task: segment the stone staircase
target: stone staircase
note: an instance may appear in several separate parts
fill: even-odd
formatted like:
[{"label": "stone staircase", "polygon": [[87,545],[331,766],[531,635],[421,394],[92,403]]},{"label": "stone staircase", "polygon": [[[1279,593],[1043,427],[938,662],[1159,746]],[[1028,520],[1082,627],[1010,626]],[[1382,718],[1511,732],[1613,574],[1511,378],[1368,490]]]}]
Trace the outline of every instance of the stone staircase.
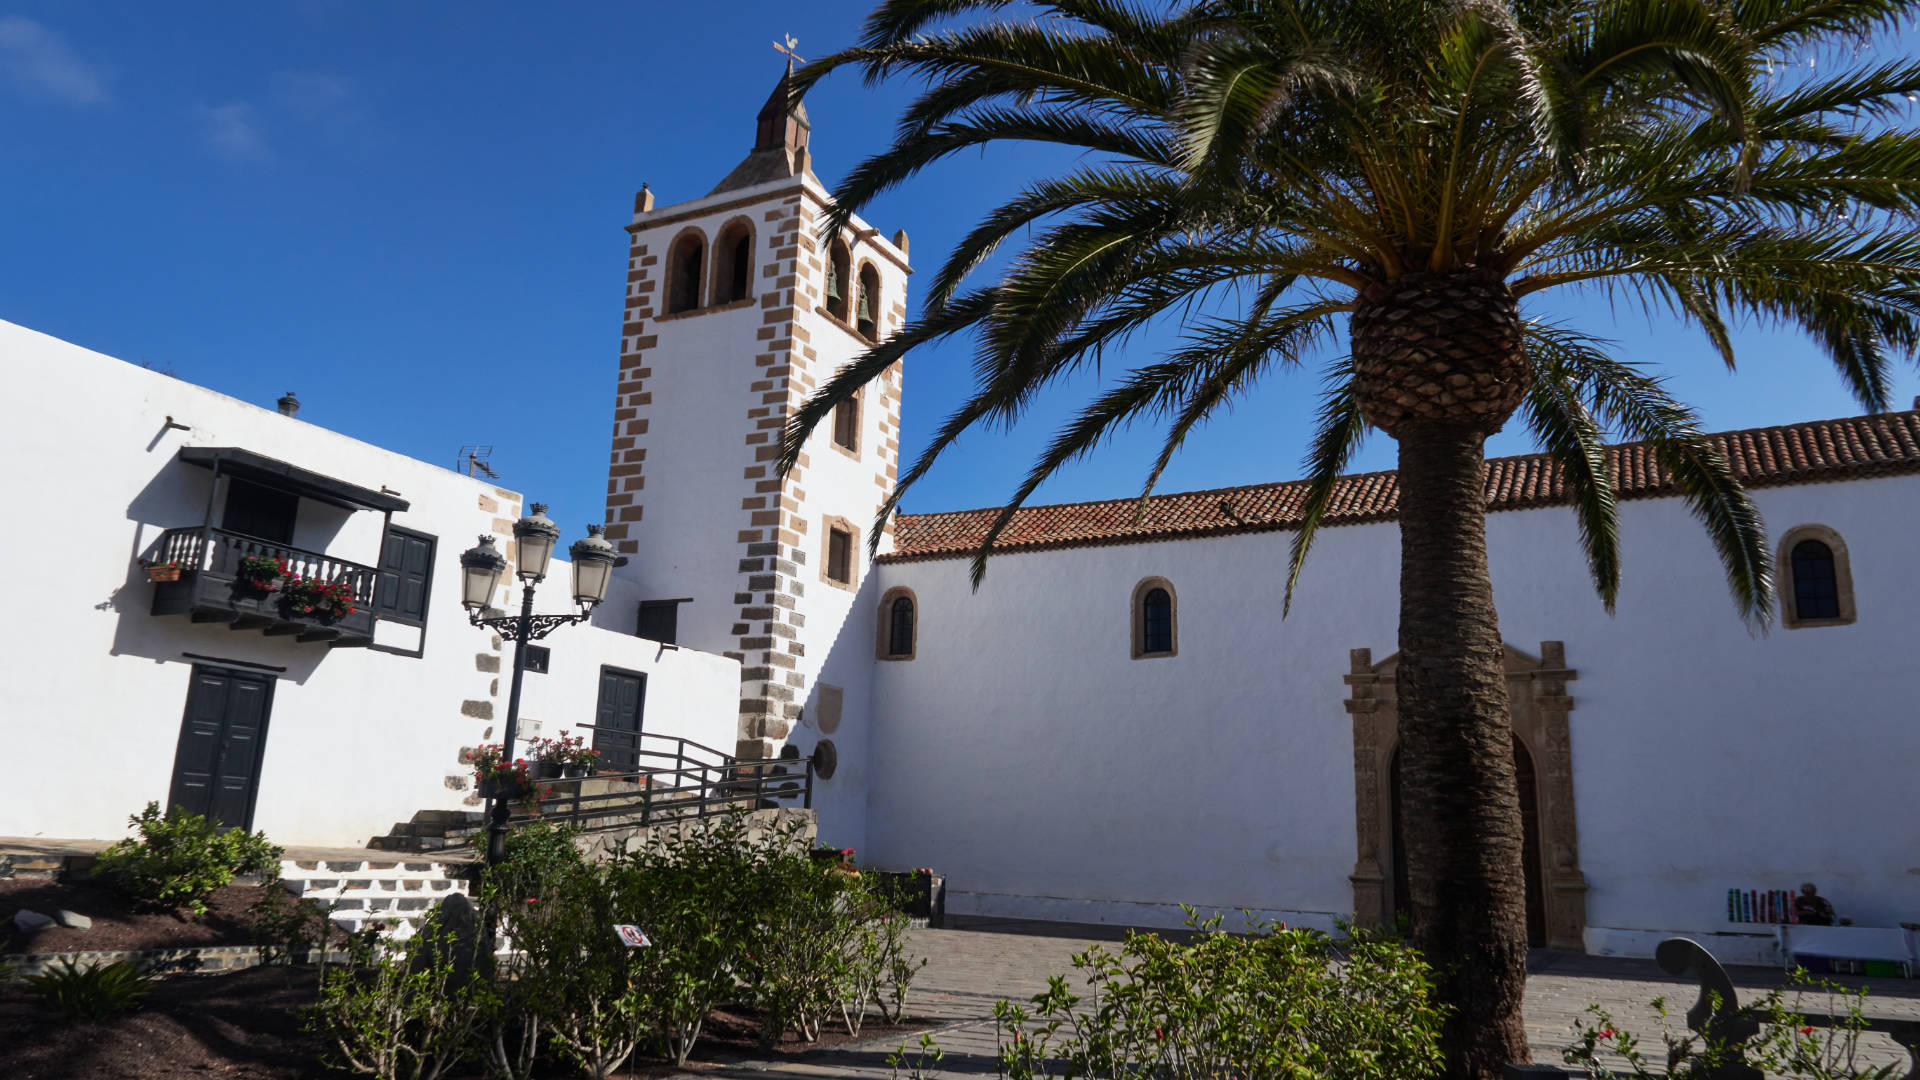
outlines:
[{"label": "stone staircase", "polygon": [[311,860],[291,859],[282,862],[281,883],[299,899],[334,908],[330,918],[337,925],[352,933],[374,926],[383,927],[389,935],[405,938],[417,929],[419,920],[440,900],[453,893],[468,893],[468,882],[458,876],[467,864],[440,860],[422,860],[328,858]]},{"label": "stone staircase", "polygon": [[485,813],[477,811],[453,810],[425,810],[415,813],[410,821],[395,823],[388,835],[371,838],[367,847],[377,850],[411,853],[429,853],[467,848],[472,836],[485,831]]},{"label": "stone staircase", "polygon": [[[688,809],[687,804],[700,800],[699,788],[646,787],[629,779],[588,779],[540,781],[553,790],[534,815],[515,808],[514,824],[545,818],[570,821],[588,830],[633,828],[678,817]],[[470,850],[471,838],[485,832],[485,813],[477,811],[453,810],[422,810],[405,822],[396,822],[386,836],[374,837],[367,844],[372,849],[402,853],[428,853]],[[744,809],[755,809],[758,803],[750,797],[739,800]],[[578,804],[577,798],[595,799],[606,796],[618,797]]]}]

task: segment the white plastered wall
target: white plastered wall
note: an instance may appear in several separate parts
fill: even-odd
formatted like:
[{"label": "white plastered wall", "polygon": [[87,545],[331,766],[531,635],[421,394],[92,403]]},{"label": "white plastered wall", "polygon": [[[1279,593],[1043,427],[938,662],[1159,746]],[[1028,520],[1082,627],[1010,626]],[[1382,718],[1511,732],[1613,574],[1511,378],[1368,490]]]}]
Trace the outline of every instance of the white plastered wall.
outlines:
[{"label": "white plastered wall", "polygon": [[[964,559],[881,565],[876,586],[911,586],[921,606],[917,659],[874,668],[868,846],[887,866],[931,865],[950,875],[950,908],[960,912],[1173,925],[1180,902],[1227,911],[1245,907],[1321,926],[1351,911],[1355,834],[1351,721],[1342,706],[1349,648],[1367,647],[1381,660],[1395,651],[1398,529],[1387,524],[1331,528],[1319,539],[1288,620],[1278,615],[1289,533],[995,556],[979,594],[969,593]],[[1490,557],[1505,640],[1531,654],[1543,639],[1563,641],[1571,668],[1574,783],[1590,951],[1645,955],[1667,933],[1764,935],[1711,939],[1728,960],[1768,960],[1765,928],[1724,921],[1727,888],[1789,888],[1811,878],[1858,924],[1894,925],[1920,908],[1920,821],[1905,806],[1920,747],[1910,683],[1920,600],[1910,539],[1920,532],[1920,478],[1901,477],[1755,491],[1773,537],[1806,522],[1835,528],[1849,547],[1860,618],[1854,625],[1750,635],[1735,616],[1714,551],[1679,499],[1622,503],[1623,583],[1617,616],[1608,618],[1592,590],[1566,509],[1497,513],[1488,518]],[[1170,579],[1178,593],[1179,655],[1129,659],[1129,603],[1135,583],[1152,574]]]},{"label": "white plastered wall", "polygon": [[[0,564],[40,569],[7,576],[9,600],[31,615],[0,626],[0,674],[8,688],[0,723],[17,758],[35,763],[0,792],[0,835],[116,839],[145,801],[166,802],[192,665],[186,653],[278,669],[253,825],[285,844],[359,845],[422,809],[471,807],[459,750],[495,735],[505,713],[506,671],[487,671],[492,635],[469,626],[460,605],[459,552],[520,510],[516,494],[8,323],[0,323],[0,367],[22,403],[0,435],[0,452],[16,464],[16,504],[35,529],[7,533]],[[370,649],[340,649],[151,614],[152,590],[137,562],[162,530],[203,522],[212,474],[176,460],[185,445],[241,447],[371,489],[389,488],[411,503],[393,522],[438,537],[429,614],[421,659]],[[647,643],[609,631],[574,627],[554,635],[555,675],[530,677],[527,705],[557,727],[574,716],[591,721],[599,657],[650,673],[648,727],[675,725],[724,746],[733,729],[737,664],[687,651],[662,657]],[[294,544],[371,566],[378,562],[382,519],[371,511],[351,513],[302,500]],[[564,586],[546,602],[569,609]]]}]

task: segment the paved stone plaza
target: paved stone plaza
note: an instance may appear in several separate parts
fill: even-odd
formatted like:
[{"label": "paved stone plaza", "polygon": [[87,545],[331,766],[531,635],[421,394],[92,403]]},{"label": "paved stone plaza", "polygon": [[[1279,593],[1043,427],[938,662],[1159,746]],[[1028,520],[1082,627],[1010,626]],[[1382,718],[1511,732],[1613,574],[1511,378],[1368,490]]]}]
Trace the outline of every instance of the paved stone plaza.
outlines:
[{"label": "paved stone plaza", "polygon": [[[913,987],[909,1015],[935,1020],[931,1033],[947,1054],[939,1074],[958,1077],[995,1074],[996,1032],[991,1016],[994,1003],[1002,998],[1025,999],[1045,989],[1050,974],[1071,974],[1070,956],[1096,941],[1117,942],[1122,934],[1114,928],[962,918],[950,919],[951,929],[916,931],[912,946],[929,960]],[[1536,951],[1528,984],[1526,1015],[1536,1061],[1557,1063],[1575,1020],[1592,1002],[1605,1006],[1659,1058],[1658,1026],[1648,1002],[1664,995],[1677,1019],[1694,1002],[1695,987],[1665,975],[1651,960],[1626,960]],[[808,1055],[804,1061],[742,1065],[702,1072],[702,1076],[746,1077],[765,1072],[842,1080],[890,1076],[886,1060],[901,1043],[900,1039],[857,1043]],[[1870,986],[1869,1015],[1920,1020],[1920,980],[1850,979],[1849,984]],[[1744,1004],[1782,981],[1777,972],[1757,968],[1729,969]],[[1867,1035],[1861,1041],[1872,1050],[1870,1065],[1906,1060],[1904,1052],[1883,1036]],[[1827,1006],[1808,1000],[1804,1008],[1818,1012]]]}]

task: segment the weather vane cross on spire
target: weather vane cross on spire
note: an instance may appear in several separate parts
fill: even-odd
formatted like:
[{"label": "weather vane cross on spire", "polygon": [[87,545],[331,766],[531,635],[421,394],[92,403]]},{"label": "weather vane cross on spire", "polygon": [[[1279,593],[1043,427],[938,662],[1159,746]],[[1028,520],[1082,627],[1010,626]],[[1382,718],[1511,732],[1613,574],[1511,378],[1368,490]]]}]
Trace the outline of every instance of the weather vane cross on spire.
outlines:
[{"label": "weather vane cross on spire", "polygon": [[787,55],[787,72],[789,76],[793,73],[795,61],[806,62],[795,51],[798,44],[798,39],[788,33],[784,38],[784,44],[777,41],[773,43],[773,47],[776,51]]}]

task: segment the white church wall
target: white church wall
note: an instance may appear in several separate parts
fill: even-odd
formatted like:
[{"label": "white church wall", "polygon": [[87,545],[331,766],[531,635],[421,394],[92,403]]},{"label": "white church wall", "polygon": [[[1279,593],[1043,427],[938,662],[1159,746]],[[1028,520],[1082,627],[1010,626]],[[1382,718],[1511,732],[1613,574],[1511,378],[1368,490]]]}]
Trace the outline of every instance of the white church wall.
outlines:
[{"label": "white church wall", "polygon": [[1853,625],[1749,633],[1738,620],[1710,542],[1679,499],[1622,503],[1623,581],[1617,616],[1609,620],[1591,594],[1569,514],[1543,511],[1494,515],[1489,540],[1505,637],[1522,648],[1541,638],[1565,640],[1576,706],[1570,717],[1581,864],[1589,883],[1587,947],[1594,952],[1644,956],[1668,934],[1715,935],[1709,946],[1730,962],[1772,962],[1771,928],[1726,921],[1727,889],[1791,889],[1810,879],[1859,925],[1893,926],[1920,911],[1920,826],[1904,796],[1920,753],[1920,716],[1908,686],[1920,599],[1910,537],[1920,533],[1920,477],[1894,477],[1753,491],[1775,545],[1795,525],[1818,523],[1838,531],[1848,548],[1859,617]]},{"label": "white church wall", "polygon": [[[1284,548],[1262,535],[999,556],[992,561],[980,593],[970,595],[964,559],[882,565],[879,586],[910,585],[921,607],[915,660],[877,665],[874,680],[869,846],[888,865],[934,866],[948,875],[950,911],[1177,927],[1182,903],[1231,914],[1241,908],[1326,929],[1350,907],[1354,838],[1350,724],[1340,705],[1349,647],[1392,635],[1392,610],[1353,602],[1391,562],[1394,537],[1382,530],[1345,529],[1323,541],[1289,620],[1279,618]],[[1177,597],[1178,655],[1133,660],[1129,623],[1134,586],[1148,575],[1170,579]]]},{"label": "white church wall", "polygon": [[[470,795],[459,749],[495,736],[505,710],[504,668],[487,632],[469,626],[461,606],[458,555],[480,533],[500,534],[521,508],[516,494],[11,324],[0,323],[0,364],[19,400],[28,401],[0,436],[0,448],[17,464],[16,503],[39,524],[31,536],[9,533],[0,560],[43,571],[9,576],[10,598],[33,616],[0,627],[0,661],[10,690],[0,715],[24,768],[0,798],[0,835],[115,838],[126,832],[126,817],[150,800],[166,804],[194,661],[276,669],[253,825],[283,844],[359,845],[424,808],[463,808]],[[368,488],[389,487],[411,503],[393,522],[437,537],[422,658],[368,649],[343,649],[149,614],[154,591],[137,562],[163,530],[203,522],[212,474],[176,460],[184,445],[241,447]],[[689,656],[659,666],[649,696],[707,716],[703,730],[731,731],[737,671],[727,660]],[[302,499],[293,544],[368,566],[380,560],[381,514],[365,511],[351,514]],[[571,669],[565,629],[551,642],[563,671]],[[574,629],[584,648],[597,632]],[[551,691],[530,689],[530,704]]]},{"label": "white church wall", "polygon": [[[1342,705],[1348,649],[1366,646],[1381,660],[1395,651],[1397,530],[1391,524],[1330,528],[1317,543],[1289,619],[1278,617],[1289,533],[996,556],[979,594],[968,594],[964,559],[881,565],[876,589],[908,584],[921,601],[917,659],[875,665],[868,844],[887,865],[933,865],[950,875],[950,907],[957,912],[1172,925],[1182,901],[1210,909],[1253,908],[1321,926],[1351,911],[1355,837],[1351,722]],[[1905,685],[1920,589],[1911,570],[1910,537],[1920,530],[1920,477],[1757,490],[1754,495],[1776,539],[1791,525],[1820,522],[1846,539],[1860,608],[1855,625],[1749,635],[1737,619],[1710,543],[1678,499],[1622,503],[1623,583],[1618,615],[1608,618],[1593,591],[1564,508],[1493,514],[1488,541],[1505,640],[1529,654],[1558,639],[1580,677],[1569,685],[1577,821],[1591,951],[1645,955],[1662,935],[1766,931],[1724,920],[1727,888],[1789,888],[1812,878],[1859,924],[1891,925],[1920,908],[1920,825],[1902,806],[1920,739]],[[1129,659],[1132,587],[1149,574],[1168,578],[1177,589],[1178,656]],[[1713,939],[1729,960],[1766,959],[1766,936]]]}]

